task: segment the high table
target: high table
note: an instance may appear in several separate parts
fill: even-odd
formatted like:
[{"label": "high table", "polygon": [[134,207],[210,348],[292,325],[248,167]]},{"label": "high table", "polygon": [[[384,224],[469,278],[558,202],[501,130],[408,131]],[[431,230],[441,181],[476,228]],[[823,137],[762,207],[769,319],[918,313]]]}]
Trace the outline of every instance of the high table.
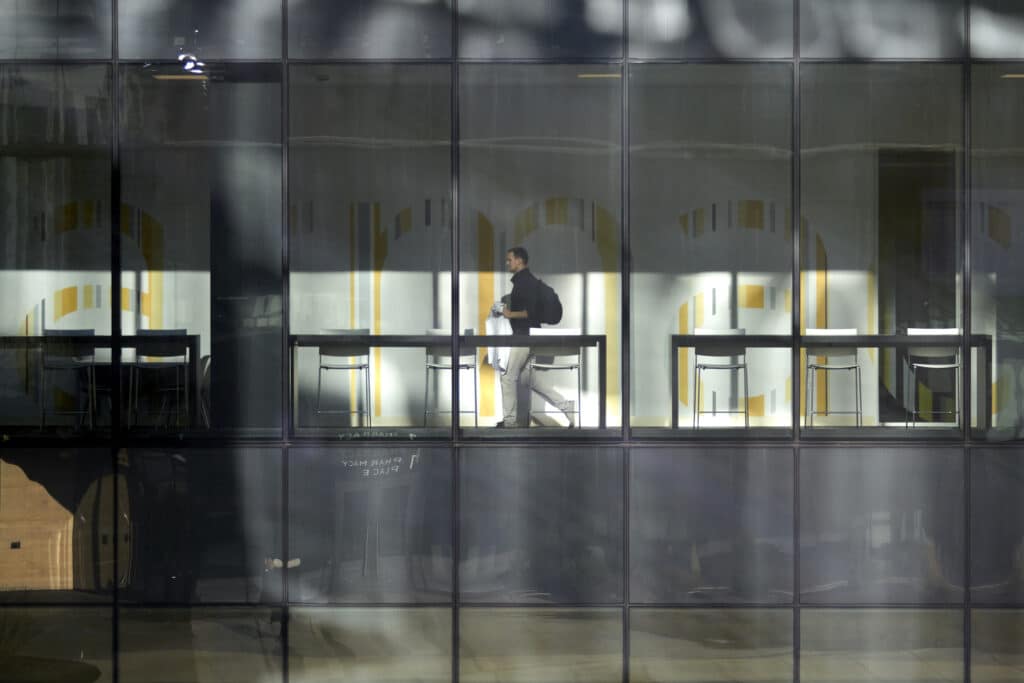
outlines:
[{"label": "high table", "polygon": [[[670,341],[671,393],[672,428],[678,427],[679,399],[678,375],[679,371],[678,352],[680,348],[690,348],[700,345],[743,346],[747,348],[773,348],[798,349],[805,346],[826,347],[887,348],[930,347],[938,348],[962,345],[963,335],[916,335],[898,334],[876,335],[810,335],[799,337],[788,335],[691,335],[673,334]],[[975,399],[978,408],[979,428],[987,429],[991,421],[991,381],[992,363],[992,335],[970,334],[969,348],[977,349],[982,357],[978,365],[985,368],[985,381],[976,382]]]},{"label": "high table", "polygon": [[[582,334],[578,335],[548,335],[538,336],[516,335],[459,335],[459,346],[463,348],[495,347],[565,346],[596,347],[598,351],[598,388],[600,405],[599,416],[599,428],[606,427],[607,344],[606,335]],[[298,406],[298,389],[295,372],[298,349],[324,345],[378,348],[424,348],[440,346],[451,340],[451,337],[436,335],[414,335],[396,334],[378,335],[309,334],[289,336],[292,406]]]},{"label": "high table", "polygon": [[[200,334],[168,334],[166,335],[120,335],[118,346],[121,349],[132,349],[139,345],[151,344],[155,342],[171,342],[180,341],[183,349],[187,349],[189,369],[189,400],[192,407],[189,423],[195,426],[199,411],[199,364]],[[27,350],[42,351],[46,346],[57,347],[85,347],[93,350],[106,349],[113,351],[115,344],[113,335],[77,335],[66,335],[0,336],[0,349]],[[97,367],[113,367],[113,361],[95,361],[91,363]],[[131,363],[120,363],[126,367]]]}]

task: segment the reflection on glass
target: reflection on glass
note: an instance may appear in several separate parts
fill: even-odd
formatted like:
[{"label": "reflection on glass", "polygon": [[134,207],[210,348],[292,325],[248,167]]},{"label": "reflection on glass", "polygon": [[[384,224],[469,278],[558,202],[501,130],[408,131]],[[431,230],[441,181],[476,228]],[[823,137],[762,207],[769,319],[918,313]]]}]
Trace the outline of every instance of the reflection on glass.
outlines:
[{"label": "reflection on glass", "polygon": [[1018,610],[971,610],[971,660],[970,675],[972,681],[1019,681],[1024,667],[1024,613]]},{"label": "reflection on glass", "polygon": [[[671,426],[671,382],[677,386],[679,424],[690,426],[789,426],[791,422],[789,392],[791,354],[788,348],[725,348],[713,343],[678,350],[678,376],[670,376],[670,336],[700,333],[791,334],[792,243],[790,213],[792,71],[784,65],[645,65],[631,66],[630,97],[631,230],[633,331],[633,383],[644,390],[633,392],[632,426]],[[699,424],[692,417],[699,403]]]},{"label": "reflection on glass", "polygon": [[130,525],[130,562],[119,564],[127,574],[127,585],[119,594],[123,601],[186,603],[219,602],[255,603],[281,599],[282,567],[280,453],[277,449],[251,449],[235,451],[130,452],[124,470],[127,490],[119,498],[120,518]]},{"label": "reflection on glass", "polygon": [[622,453],[619,449],[501,449],[468,449],[461,452],[459,589],[463,602],[521,602],[606,603],[621,600],[623,563],[622,552]]},{"label": "reflection on glass", "polygon": [[962,600],[964,554],[962,450],[950,448],[920,449],[802,449],[800,460],[800,590],[804,603],[939,603]]},{"label": "reflection on glass", "polygon": [[629,51],[632,58],[671,58],[676,57],[699,58],[725,57],[734,58],[785,58],[793,55],[793,0],[627,0],[629,4]]},{"label": "reflection on glass", "polygon": [[312,683],[327,680],[356,681],[400,681],[414,683],[448,683],[452,676],[452,630],[450,609],[419,608],[411,609],[378,608],[358,609],[293,608],[289,611],[288,646],[288,665],[289,681],[296,683]]},{"label": "reflection on glass", "polygon": [[117,519],[116,530],[113,505],[116,487],[123,496],[125,483],[122,477],[112,477],[109,450],[28,451],[4,451],[0,461],[0,602],[106,601],[113,587],[115,544],[118,552],[120,580],[123,585],[129,529],[123,521]]},{"label": "reflection on glass", "polygon": [[1020,493],[1024,488],[1024,459],[1018,450],[986,450],[976,449],[971,451],[971,566],[971,598],[975,603],[1002,604],[1024,604],[1024,517],[1021,513],[1024,509]]},{"label": "reflection on glass", "polygon": [[288,50],[291,58],[346,58],[365,59],[442,58],[451,56],[451,0],[326,0],[288,0]]},{"label": "reflection on glass", "polygon": [[[952,331],[952,358],[963,326],[959,278],[959,156],[962,134],[960,66],[944,64],[806,64],[801,70],[801,276],[800,330],[845,330],[861,335],[904,335],[914,328]],[[891,348],[856,348],[835,359],[824,353],[802,353],[798,386],[805,387],[809,365],[858,366],[858,372],[813,371],[813,402],[801,391],[801,411],[815,410],[814,426],[887,425],[906,427],[912,409],[916,424],[956,426],[959,392],[955,369],[925,369],[914,372],[911,353]]]},{"label": "reflection on glass", "polygon": [[291,559],[289,599],[296,602],[403,602],[448,600],[451,592],[452,553],[451,542],[451,455],[447,449],[408,448],[338,449],[294,449],[290,452],[289,543]]},{"label": "reflection on glass", "polygon": [[[443,65],[293,66],[290,84],[290,333],[308,335],[362,331],[363,335],[449,333],[451,294],[451,138],[450,67]],[[424,348],[343,348],[328,343],[298,349],[296,424],[298,428],[400,427],[427,426],[427,410],[450,409],[451,371],[428,372]],[[473,374],[461,372],[462,410],[472,411]],[[424,382],[429,380],[436,392],[426,395]],[[436,425],[441,421],[432,415],[429,424]]]},{"label": "reflection on glass", "polygon": [[0,607],[0,676],[9,681],[46,681],[54,683],[73,683],[83,681],[109,683],[113,680],[112,643],[113,637],[113,622],[110,608],[46,608]]},{"label": "reflection on glass", "polygon": [[281,56],[281,0],[219,0],[215,2],[194,0],[118,0],[118,48],[121,59],[175,59],[182,53],[195,55],[202,59],[247,58],[273,58]]},{"label": "reflection on glass", "polygon": [[96,59],[109,58],[111,54],[111,0],[76,0],[72,2],[56,0],[34,0],[30,2],[7,0],[0,4],[0,59]]},{"label": "reflection on glass", "polygon": [[1021,39],[1024,34],[1024,8],[1018,0],[970,0],[970,49],[972,57],[981,58],[1024,58],[1024,43]]},{"label": "reflection on glass", "polygon": [[[517,246],[526,249],[526,268],[556,291],[562,306],[561,320],[546,326],[548,333],[603,335],[607,364],[606,395],[599,395],[599,354],[597,346],[557,346],[558,355],[510,353],[504,376],[490,362],[480,366],[479,416],[482,425],[504,420],[505,426],[599,426],[599,411],[605,410],[609,427],[620,423],[619,396],[620,262],[621,72],[606,65],[464,65],[461,69],[460,209],[461,213],[461,327],[499,334],[511,333],[502,316],[492,316],[492,307],[506,295],[516,296],[507,263],[508,251]],[[557,365],[569,365],[579,358],[579,369],[564,370],[533,369],[545,357],[553,357]],[[530,317],[529,326],[540,326],[540,318]]]},{"label": "reflection on glass", "polygon": [[800,52],[802,57],[819,58],[845,57],[906,59],[945,58],[959,57],[963,51],[964,21],[964,0],[800,0]]},{"label": "reflection on glass", "polygon": [[792,599],[793,532],[792,452],[788,449],[688,451],[634,449],[631,454],[630,573],[630,598],[632,602],[697,603],[754,602],[788,602]]},{"label": "reflection on glass", "polygon": [[207,64],[203,74],[184,73],[178,63],[123,67],[121,126],[121,189],[122,329],[126,335],[149,334],[151,338],[126,351],[124,359],[131,386],[125,420],[131,428],[149,430],[211,429],[223,433],[272,436],[281,432],[282,333],[280,68],[276,65]]},{"label": "reflection on glass", "polygon": [[800,680],[809,683],[824,683],[838,680],[851,681],[890,681],[923,682],[963,680],[963,616],[959,610],[815,610],[805,609],[801,611],[800,632]]},{"label": "reflection on glass", "polygon": [[0,289],[3,293],[1,336],[31,337],[26,346],[0,345],[0,423],[9,427],[55,430],[86,429],[110,425],[110,351],[80,339],[81,344],[53,345],[45,339],[54,333],[76,330],[84,337],[110,334],[110,157],[112,104],[110,70],[105,66],[0,65],[0,231],[5,246],[0,251]]},{"label": "reflection on glass", "polygon": [[789,683],[793,676],[792,612],[787,610],[671,610],[631,609],[630,614],[630,681],[637,683],[674,683],[678,681],[721,681],[771,683]]},{"label": "reflection on glass", "polygon": [[[971,296],[972,332],[992,340],[991,373],[987,373],[984,359],[974,354],[971,381],[980,406],[972,410],[972,426],[976,428],[976,436],[996,440],[1021,439],[1024,426],[1024,280],[1020,267],[1022,253],[1020,223],[1024,215],[1024,137],[1018,123],[1024,112],[1024,70],[1019,64],[980,64],[972,66],[971,127],[972,140],[970,225],[973,237],[971,245],[972,287]],[[991,425],[984,425],[984,402],[987,397],[991,410]]]},{"label": "reflection on glass", "polygon": [[119,614],[119,680],[128,683],[146,683],[159,676],[159,680],[168,683],[274,683],[282,680],[281,665],[282,646],[281,642],[282,616],[280,610],[244,608],[164,609],[121,608]]},{"label": "reflection on glass", "polygon": [[622,54],[623,0],[515,0],[474,0],[458,3],[459,39],[458,54],[464,58],[581,58],[616,57]]},{"label": "reflection on glass", "polygon": [[547,683],[551,681],[584,681],[596,683],[619,683],[622,679],[622,610],[598,609],[495,609],[467,608],[460,611],[459,680],[468,683],[482,683],[498,680],[519,683]]}]

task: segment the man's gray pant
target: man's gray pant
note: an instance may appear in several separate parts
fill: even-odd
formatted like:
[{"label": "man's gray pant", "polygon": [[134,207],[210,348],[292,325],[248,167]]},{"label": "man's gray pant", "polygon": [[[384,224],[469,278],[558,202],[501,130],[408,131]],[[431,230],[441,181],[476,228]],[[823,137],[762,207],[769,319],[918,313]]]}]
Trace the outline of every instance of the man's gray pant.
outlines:
[{"label": "man's gray pant", "polygon": [[528,426],[529,416],[525,418],[527,424],[517,423],[518,398],[516,385],[521,384],[530,388],[551,404],[564,413],[571,422],[575,422],[576,417],[573,402],[565,399],[555,388],[549,372],[541,370],[530,370],[529,363],[532,355],[530,347],[511,347],[506,371],[501,376],[502,399],[505,425]]}]

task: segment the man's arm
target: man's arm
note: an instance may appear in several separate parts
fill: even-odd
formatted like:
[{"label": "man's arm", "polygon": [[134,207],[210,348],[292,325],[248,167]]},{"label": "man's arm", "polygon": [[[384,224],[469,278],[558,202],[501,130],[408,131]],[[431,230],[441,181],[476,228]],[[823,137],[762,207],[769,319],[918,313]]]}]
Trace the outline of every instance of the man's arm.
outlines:
[{"label": "man's arm", "polygon": [[503,310],[503,314],[506,319],[528,319],[528,312],[524,310],[525,311],[512,311],[506,306]]}]

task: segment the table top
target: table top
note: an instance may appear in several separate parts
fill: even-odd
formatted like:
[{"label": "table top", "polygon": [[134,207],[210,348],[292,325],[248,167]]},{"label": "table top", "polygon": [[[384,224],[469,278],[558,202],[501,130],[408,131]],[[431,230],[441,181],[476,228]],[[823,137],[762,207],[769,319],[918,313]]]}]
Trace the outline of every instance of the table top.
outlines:
[{"label": "table top", "polygon": [[[304,334],[288,336],[290,345],[296,347],[315,347],[326,343],[356,346],[411,348],[419,348],[449,344],[452,338],[447,335],[415,335],[387,334],[383,335],[361,334],[357,335],[337,334]],[[579,344],[585,346],[605,344],[607,335],[589,334],[567,335],[546,334],[533,336],[529,335],[459,335],[459,342],[465,346],[483,346],[490,345],[513,346],[541,346],[559,344]]]},{"label": "table top", "polygon": [[[963,336],[959,334],[953,335],[935,334],[927,335],[890,334],[879,335],[804,335],[797,337],[800,346],[836,347],[840,346],[875,347],[920,346],[945,346],[958,345]],[[675,334],[670,336],[674,347],[692,346],[696,343],[705,344],[721,344],[742,345],[747,347],[788,348],[792,346],[794,337],[790,335],[709,335]],[[981,334],[970,334],[970,342],[973,346],[991,343],[992,339],[991,335]]]}]

